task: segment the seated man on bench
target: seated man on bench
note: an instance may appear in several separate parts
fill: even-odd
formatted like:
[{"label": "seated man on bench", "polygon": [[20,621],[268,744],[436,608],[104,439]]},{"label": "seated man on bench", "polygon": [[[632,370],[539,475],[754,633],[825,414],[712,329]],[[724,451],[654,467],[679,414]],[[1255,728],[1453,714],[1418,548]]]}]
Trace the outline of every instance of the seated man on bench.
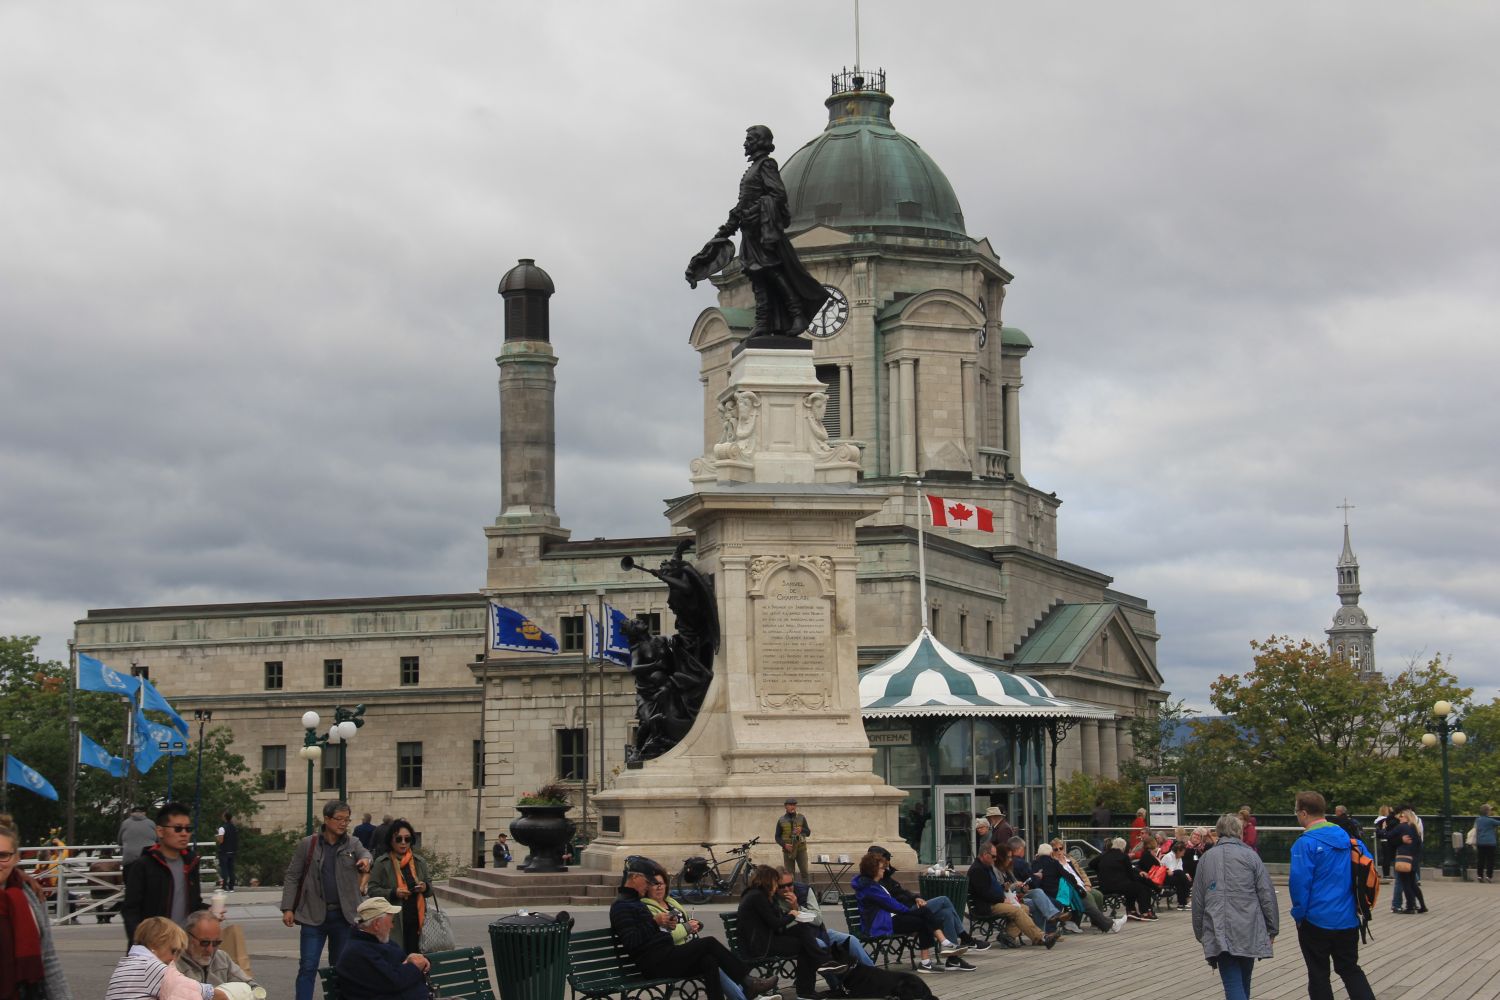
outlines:
[{"label": "seated man on bench", "polygon": [[610,910],[610,926],[620,945],[646,976],[662,978],[702,979],[708,1000],[725,1000],[719,972],[741,985],[746,997],[754,998],[776,992],[777,980],[753,977],[749,966],[715,938],[704,936],[675,947],[669,930],[677,921],[668,913],[652,914],[643,901],[653,878],[665,871],[658,863],[645,858],[632,856],[626,860],[623,883]]},{"label": "seated man on bench", "polygon": [[980,846],[979,855],[968,870],[970,906],[977,912],[1002,918],[1007,926],[1004,941],[1010,946],[1017,946],[1022,935],[1032,943],[1051,949],[1057,941],[1057,932],[1045,933],[1035,923],[1027,906],[1007,898],[1001,879],[994,867],[996,848],[991,842]]}]

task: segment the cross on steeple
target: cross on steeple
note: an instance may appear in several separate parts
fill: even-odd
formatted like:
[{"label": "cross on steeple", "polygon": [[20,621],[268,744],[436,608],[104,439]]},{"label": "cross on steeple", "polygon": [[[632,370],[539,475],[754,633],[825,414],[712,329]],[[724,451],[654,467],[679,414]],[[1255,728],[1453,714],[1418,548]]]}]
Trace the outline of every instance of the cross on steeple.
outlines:
[{"label": "cross on steeple", "polygon": [[1341,505],[1337,505],[1335,509],[1340,509],[1344,511],[1344,523],[1347,528],[1349,523],[1348,516],[1348,510],[1356,509],[1356,505],[1349,505],[1347,498],[1345,496],[1344,501]]}]

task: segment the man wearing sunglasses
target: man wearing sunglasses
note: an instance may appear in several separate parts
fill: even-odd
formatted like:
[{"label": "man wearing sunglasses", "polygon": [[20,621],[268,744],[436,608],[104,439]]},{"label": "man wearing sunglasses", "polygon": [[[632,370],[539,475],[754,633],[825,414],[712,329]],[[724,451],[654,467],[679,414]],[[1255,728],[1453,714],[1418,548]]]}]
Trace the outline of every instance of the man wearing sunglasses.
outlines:
[{"label": "man wearing sunglasses", "polygon": [[120,910],[128,942],[133,940],[135,930],[142,920],[154,916],[166,917],[180,926],[185,926],[189,914],[204,908],[199,879],[199,859],[190,847],[192,837],[191,810],[183,804],[174,802],[163,805],[156,815],[157,844],[143,850],[140,857],[124,867],[125,892]]},{"label": "man wearing sunglasses", "polygon": [[187,948],[175,961],[177,969],[195,982],[217,986],[240,981],[254,988],[258,985],[222,948],[222,923],[210,910],[199,910],[189,915],[185,928],[188,940]]}]

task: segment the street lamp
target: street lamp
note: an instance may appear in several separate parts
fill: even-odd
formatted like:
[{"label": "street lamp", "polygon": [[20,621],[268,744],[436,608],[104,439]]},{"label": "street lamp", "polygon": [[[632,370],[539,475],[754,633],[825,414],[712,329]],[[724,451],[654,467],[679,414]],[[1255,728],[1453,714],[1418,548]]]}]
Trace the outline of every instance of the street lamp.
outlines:
[{"label": "street lamp", "polygon": [[364,723],[365,705],[359,704],[352,709],[347,709],[341,706],[335,707],[335,722],[330,726],[325,742],[329,745],[339,745],[341,749],[338,774],[339,796],[341,801],[348,802],[347,779],[347,768],[349,759],[346,746],[355,736]]},{"label": "street lamp", "polygon": [[313,789],[315,765],[321,757],[322,751],[317,730],[321,720],[317,712],[307,711],[300,719],[305,730],[304,743],[298,754],[307,761],[306,812],[306,822],[305,835],[313,834]]},{"label": "street lamp", "polygon": [[1442,871],[1445,876],[1451,877],[1459,875],[1459,866],[1452,844],[1452,813],[1448,753],[1449,743],[1460,748],[1467,743],[1467,735],[1461,730],[1461,720],[1454,713],[1454,706],[1446,700],[1438,700],[1432,708],[1433,719],[1427,723],[1427,731],[1421,738],[1423,745],[1428,748],[1441,745],[1441,759],[1443,786],[1443,805],[1442,826],[1443,852]]}]

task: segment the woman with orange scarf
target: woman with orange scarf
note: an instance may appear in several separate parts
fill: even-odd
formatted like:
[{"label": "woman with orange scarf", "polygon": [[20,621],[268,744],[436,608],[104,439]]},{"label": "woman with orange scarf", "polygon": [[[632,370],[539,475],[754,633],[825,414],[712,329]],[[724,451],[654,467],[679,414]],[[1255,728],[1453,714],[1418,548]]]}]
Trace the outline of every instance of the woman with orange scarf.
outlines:
[{"label": "woman with orange scarf", "polygon": [[391,940],[401,946],[406,954],[418,953],[421,929],[426,919],[426,899],[433,891],[428,866],[414,851],[415,832],[409,821],[398,819],[391,824],[387,833],[384,856],[377,858],[371,870],[367,891],[370,896],[380,896],[401,907],[403,912],[393,917]]}]

